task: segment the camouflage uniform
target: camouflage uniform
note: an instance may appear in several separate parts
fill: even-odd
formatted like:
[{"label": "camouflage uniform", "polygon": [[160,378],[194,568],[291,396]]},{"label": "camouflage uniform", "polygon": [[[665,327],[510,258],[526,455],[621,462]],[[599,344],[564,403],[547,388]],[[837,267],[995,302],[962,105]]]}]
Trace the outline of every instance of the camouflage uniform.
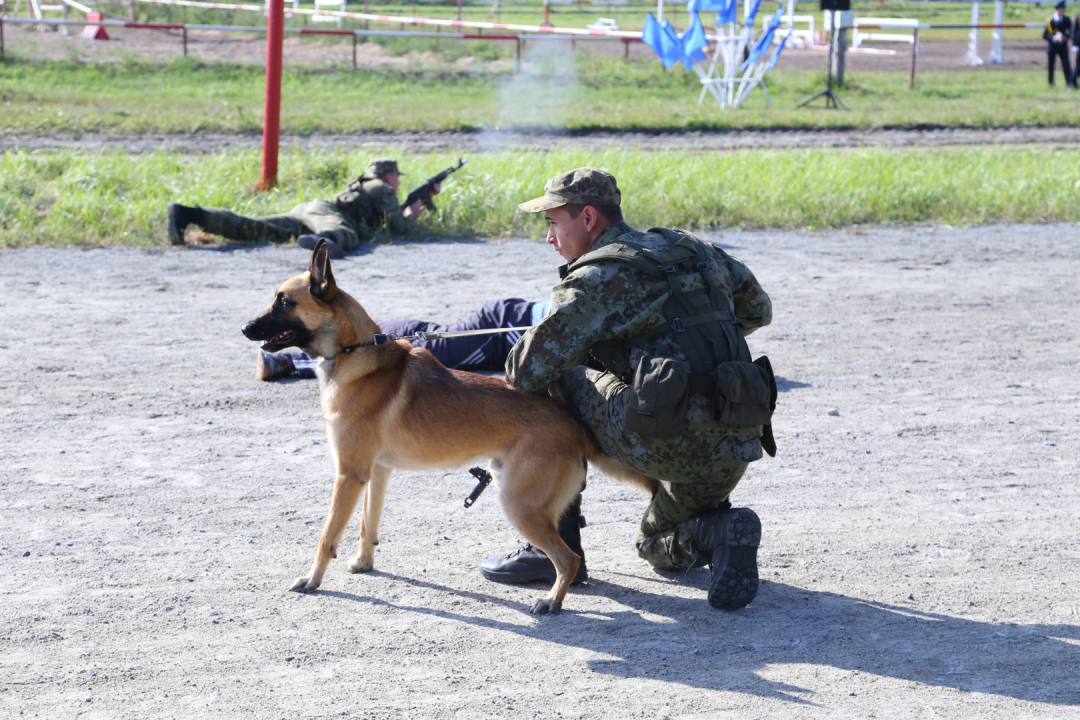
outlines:
[{"label": "camouflage uniform", "polygon": [[398,172],[396,161],[381,159],[370,163],[365,174],[332,200],[318,199],[300,204],[287,213],[258,218],[246,216],[222,208],[203,208],[202,228],[207,232],[235,240],[285,243],[303,234],[323,234],[336,242],[345,250],[352,250],[371,236],[383,223],[393,235],[409,234],[415,227],[414,219],[403,215],[394,189],[378,177],[391,172]]},{"label": "camouflage uniform", "polygon": [[[751,462],[762,457],[760,426],[722,424],[713,419],[710,397],[691,395],[686,425],[679,433],[665,438],[645,438],[625,427],[626,381],[611,374],[583,367],[594,344],[615,338],[631,339],[667,323],[661,308],[669,292],[666,281],[645,277],[623,262],[606,261],[580,266],[564,276],[551,292],[551,308],[546,317],[512,348],[505,370],[517,389],[542,393],[549,384],[557,382],[569,404],[592,430],[602,450],[661,483],[640,524],[637,543],[639,555],[658,568],[686,568],[707,563],[710,559],[691,541],[688,520],[725,502]],[[747,267],[715,246],[708,245],[709,262],[725,269],[727,284],[719,289],[733,300],[733,307],[747,334],[771,322],[771,302]],[[569,203],[594,205],[619,203],[618,191],[610,175],[586,168],[553,178],[545,189],[545,197],[522,205],[526,211],[541,211]],[[609,226],[592,242],[592,251],[618,240],[630,240],[658,249],[668,242],[662,235],[641,233],[622,222]],[[670,335],[660,335],[631,350],[631,367],[646,355],[687,360]],[[616,199],[612,202],[597,202],[597,197]]]}]

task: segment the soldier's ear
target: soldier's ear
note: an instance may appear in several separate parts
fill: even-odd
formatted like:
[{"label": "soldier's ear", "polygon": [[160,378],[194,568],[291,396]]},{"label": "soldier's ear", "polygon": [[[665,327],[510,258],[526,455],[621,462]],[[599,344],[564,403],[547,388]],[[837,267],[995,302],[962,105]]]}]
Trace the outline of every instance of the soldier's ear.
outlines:
[{"label": "soldier's ear", "polygon": [[309,268],[310,282],[309,290],[312,296],[328,303],[336,292],[336,284],[332,272],[328,248],[325,239],[320,238],[313,252]]}]

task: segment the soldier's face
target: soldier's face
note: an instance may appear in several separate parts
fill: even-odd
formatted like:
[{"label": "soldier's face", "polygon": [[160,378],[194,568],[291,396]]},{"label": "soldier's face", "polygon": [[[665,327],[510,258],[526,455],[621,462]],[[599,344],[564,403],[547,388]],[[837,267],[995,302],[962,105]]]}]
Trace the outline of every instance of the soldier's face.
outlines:
[{"label": "soldier's face", "polygon": [[576,218],[572,218],[567,210],[561,207],[545,211],[548,224],[547,243],[552,245],[564,261],[568,262],[585,254],[590,248],[595,237],[596,213],[595,209],[587,206]]},{"label": "soldier's face", "polygon": [[396,191],[399,189],[400,183],[400,173],[391,172],[382,176],[383,181],[390,186]]}]

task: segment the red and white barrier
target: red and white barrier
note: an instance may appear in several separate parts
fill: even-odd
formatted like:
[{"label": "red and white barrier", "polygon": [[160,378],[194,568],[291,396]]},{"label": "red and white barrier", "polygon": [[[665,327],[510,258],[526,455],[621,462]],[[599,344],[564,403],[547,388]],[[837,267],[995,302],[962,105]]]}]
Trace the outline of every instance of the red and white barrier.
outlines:
[{"label": "red and white barrier", "polygon": [[[404,16],[392,16],[340,11],[319,10],[301,8],[290,11],[298,14],[319,15],[398,24],[429,25],[457,28],[466,28],[500,30],[510,30],[541,35],[570,35],[597,38],[603,37],[640,39],[641,32],[620,31],[601,29],[562,28],[537,25],[525,25]],[[262,5],[251,5],[203,2],[199,0],[138,0],[149,3],[213,9],[238,10],[264,12],[266,8]]]}]

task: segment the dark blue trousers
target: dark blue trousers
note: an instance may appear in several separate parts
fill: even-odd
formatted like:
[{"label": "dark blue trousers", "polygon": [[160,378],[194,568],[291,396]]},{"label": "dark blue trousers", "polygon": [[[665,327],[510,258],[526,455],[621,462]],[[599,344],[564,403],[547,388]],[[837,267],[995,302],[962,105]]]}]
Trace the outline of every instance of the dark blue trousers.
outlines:
[{"label": "dark blue trousers", "polygon": [[[427,342],[414,341],[413,346],[427,348],[445,367],[462,370],[499,371],[503,369],[510,350],[520,337],[520,332],[439,339]],[[384,333],[406,336],[420,332],[472,330],[530,326],[533,302],[517,298],[505,298],[489,302],[472,312],[466,320],[447,325],[411,319],[401,320],[376,320]],[[296,370],[295,376],[302,378],[314,378],[314,361],[301,352],[291,352]]]}]

